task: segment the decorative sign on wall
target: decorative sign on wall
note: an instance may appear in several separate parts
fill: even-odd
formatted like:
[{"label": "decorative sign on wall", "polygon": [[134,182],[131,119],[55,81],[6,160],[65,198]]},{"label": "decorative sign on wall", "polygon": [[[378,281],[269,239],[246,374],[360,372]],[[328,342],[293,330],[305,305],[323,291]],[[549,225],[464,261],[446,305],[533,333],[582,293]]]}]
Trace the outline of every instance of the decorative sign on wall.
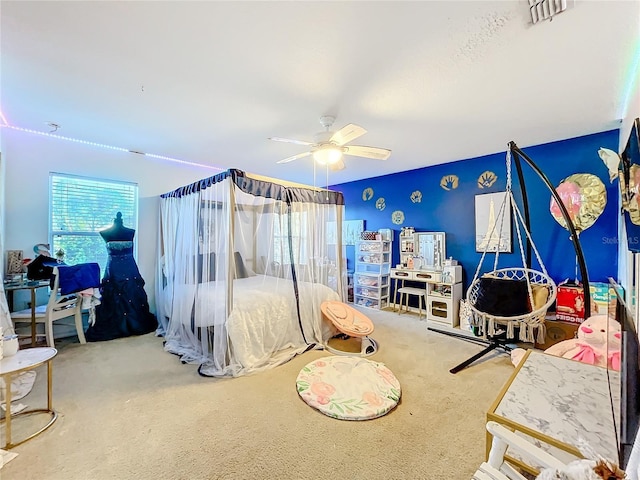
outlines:
[{"label": "decorative sign on wall", "polygon": [[405,218],[403,212],[399,210],[397,210],[393,212],[391,216],[392,220],[393,223],[399,225],[403,223]]},{"label": "decorative sign on wall", "polygon": [[355,245],[357,241],[359,241],[361,237],[361,234],[364,230],[364,220],[354,220],[350,221],[343,221],[343,245]]},{"label": "decorative sign on wall", "polygon": [[498,192],[496,193],[484,194],[475,196],[476,252],[512,252],[511,229],[511,208],[506,192]]},{"label": "decorative sign on wall", "polygon": [[7,250],[7,268],[6,273],[9,275],[19,274],[23,273],[23,250]]},{"label": "decorative sign on wall", "polygon": [[373,189],[369,187],[369,188],[364,189],[362,193],[362,197],[363,201],[367,201],[371,199],[373,197],[374,193]]},{"label": "decorative sign on wall", "polygon": [[[342,222],[342,245],[355,245],[356,241],[360,240],[361,234],[364,230],[364,220],[352,220]],[[327,222],[327,244],[332,245],[336,245],[336,222]]]},{"label": "decorative sign on wall", "polygon": [[485,171],[479,176],[477,181],[478,187],[482,189],[491,187],[495,182],[497,180],[497,176],[494,172],[490,171]]},{"label": "decorative sign on wall", "polygon": [[381,211],[385,209],[386,207],[385,199],[382,197],[380,197],[376,202],[376,208]]},{"label": "decorative sign on wall", "polygon": [[440,186],[445,190],[449,191],[450,190],[456,189],[458,187],[459,179],[456,175],[445,175],[447,176],[443,176],[440,182]]},{"label": "decorative sign on wall", "polygon": [[422,199],[422,194],[420,191],[416,190],[411,194],[410,198],[413,203],[420,203]]}]

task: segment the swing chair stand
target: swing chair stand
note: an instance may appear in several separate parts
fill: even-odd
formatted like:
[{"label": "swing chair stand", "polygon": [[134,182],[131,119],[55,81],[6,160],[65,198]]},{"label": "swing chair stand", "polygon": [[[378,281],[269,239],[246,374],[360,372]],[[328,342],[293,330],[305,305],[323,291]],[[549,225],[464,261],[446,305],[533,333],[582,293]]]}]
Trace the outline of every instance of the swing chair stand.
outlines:
[{"label": "swing chair stand", "polygon": [[[555,188],[546,176],[534,162],[512,141],[509,145],[509,151],[516,167],[522,198],[524,214],[520,219],[525,227],[526,237],[526,259],[519,231],[517,231],[525,268],[521,269],[511,269],[495,270],[497,262],[493,273],[502,272],[505,278],[526,278],[528,283],[531,274],[541,280],[547,277],[545,270],[544,274],[531,270],[531,259],[530,216],[525,184],[520,159],[524,160],[534,171],[548,188],[559,207],[570,233],[576,255],[576,259],[581,275],[584,291],[589,291],[588,275],[584,257],[577,232],[566,208]],[[508,344],[514,344],[516,340],[509,341],[507,330],[501,327],[497,334],[486,334],[486,338],[475,338],[452,332],[429,328],[427,329],[443,334],[456,337],[479,344],[486,345],[484,349],[451,369],[450,373],[455,374],[469,366],[494,350],[502,349],[509,354],[513,348]],[[470,297],[478,294],[476,282],[484,257],[487,252],[485,249],[474,279],[467,294],[467,299],[476,313],[481,313],[476,310]],[[546,278],[552,285],[553,298],[549,299],[543,308],[538,309],[531,317],[544,318],[546,310],[555,298],[556,289],[552,279]],[[585,295],[585,318],[591,310],[589,295]],[[508,163],[507,186],[510,194],[511,182]],[[545,269],[534,245],[533,246],[538,262]],[[529,284],[529,293],[532,305],[531,288]],[[513,320],[522,320],[523,316],[513,318]]]},{"label": "swing chair stand", "polygon": [[442,330],[436,328],[428,327],[428,330],[445,335],[465,340],[476,344],[485,346],[485,348],[476,354],[449,370],[450,373],[455,374],[462,370],[486,355],[497,349],[501,349],[505,351],[505,353],[509,353],[513,350],[512,343],[506,337],[506,331],[502,334],[485,339]]}]

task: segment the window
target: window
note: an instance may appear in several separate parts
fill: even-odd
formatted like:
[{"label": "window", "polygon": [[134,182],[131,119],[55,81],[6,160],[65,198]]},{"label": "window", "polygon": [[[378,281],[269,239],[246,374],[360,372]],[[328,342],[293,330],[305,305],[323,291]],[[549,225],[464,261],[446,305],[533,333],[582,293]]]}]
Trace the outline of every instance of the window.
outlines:
[{"label": "window", "polygon": [[95,262],[99,263],[103,275],[107,261],[107,250],[99,231],[111,226],[117,212],[121,212],[124,225],[133,228],[137,228],[138,204],[138,185],[133,183],[89,178],[56,173],[50,173],[49,198],[50,196],[49,234],[52,256],[61,249],[65,252],[64,261],[68,264]]},{"label": "window", "polygon": [[[307,212],[293,212],[291,215],[291,242],[293,253],[294,263],[307,263],[307,245],[308,217]],[[273,260],[282,264],[291,264],[289,248],[289,223],[287,214],[282,214],[274,223],[274,251]]]}]

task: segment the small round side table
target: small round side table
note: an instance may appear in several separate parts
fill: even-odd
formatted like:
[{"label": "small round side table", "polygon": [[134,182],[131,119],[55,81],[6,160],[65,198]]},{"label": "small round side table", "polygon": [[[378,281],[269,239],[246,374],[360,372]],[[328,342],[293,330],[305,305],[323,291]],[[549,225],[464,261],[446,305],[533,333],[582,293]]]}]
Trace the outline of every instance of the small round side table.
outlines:
[{"label": "small round side table", "polygon": [[[10,449],[23,443],[33,438],[48,429],[56,420],[58,415],[52,408],[52,361],[58,352],[55,348],[43,347],[39,348],[30,348],[18,351],[15,355],[3,358],[0,362],[0,378],[4,379],[5,387],[5,396],[4,400],[6,409],[4,419],[0,420],[0,423],[4,422],[5,426],[6,440],[3,449]],[[46,363],[47,367],[47,409],[35,409],[24,411],[11,415],[11,382],[12,376],[35,368]],[[13,421],[22,416],[25,416],[43,413],[49,414],[52,417],[46,425],[26,438],[16,442],[12,442],[11,433],[11,425]]]}]

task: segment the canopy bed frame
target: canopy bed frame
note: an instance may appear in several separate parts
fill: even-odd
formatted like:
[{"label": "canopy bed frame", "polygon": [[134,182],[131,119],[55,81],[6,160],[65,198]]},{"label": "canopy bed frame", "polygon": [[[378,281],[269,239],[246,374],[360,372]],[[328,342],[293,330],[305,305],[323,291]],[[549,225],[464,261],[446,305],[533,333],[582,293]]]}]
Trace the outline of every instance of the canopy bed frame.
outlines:
[{"label": "canopy bed frame", "polygon": [[199,363],[199,374],[206,376],[238,376],[274,367],[309,349],[322,347],[336,331],[330,322],[323,321],[320,306],[324,300],[341,300],[346,298],[346,268],[341,246],[344,200],[341,193],[262,177],[232,169],[161,195],[159,247],[156,293],[160,331],[165,337],[165,350],[180,356],[183,363]]}]

